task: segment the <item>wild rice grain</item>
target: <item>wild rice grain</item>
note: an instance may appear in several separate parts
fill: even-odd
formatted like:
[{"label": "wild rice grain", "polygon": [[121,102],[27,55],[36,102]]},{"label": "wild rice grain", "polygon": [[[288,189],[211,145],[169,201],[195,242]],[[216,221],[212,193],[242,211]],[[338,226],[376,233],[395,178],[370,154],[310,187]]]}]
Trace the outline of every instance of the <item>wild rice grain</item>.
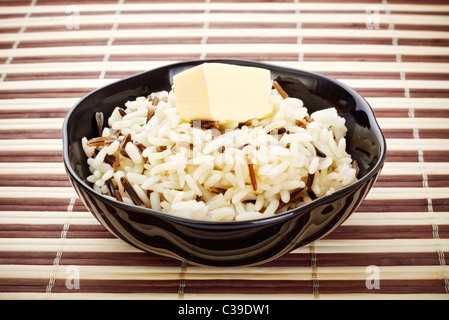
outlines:
[{"label": "wild rice grain", "polygon": [[110,178],[105,181],[108,188],[109,194],[114,197],[115,193],[115,188],[113,183],[112,178]]},{"label": "wild rice grain", "polygon": [[98,133],[99,137],[100,136],[102,135],[102,131],[104,123],[104,116],[102,112],[97,112],[95,113],[95,117]]},{"label": "wild rice grain", "polygon": [[144,203],[139,197],[134,189],[129,182],[125,177],[121,177],[123,178],[120,178],[120,181],[123,186],[125,191],[127,192],[134,204],[138,205],[139,206],[143,206],[144,204]]},{"label": "wild rice grain", "polygon": [[257,191],[257,183],[255,174],[254,169],[254,167],[252,161],[249,159],[247,159],[247,163],[249,171],[251,183],[253,191]]},{"label": "wild rice grain", "polygon": [[283,99],[284,97],[284,99],[289,97],[288,94],[287,94],[276,80],[274,80],[273,83],[274,88],[276,89],[281,96]]}]

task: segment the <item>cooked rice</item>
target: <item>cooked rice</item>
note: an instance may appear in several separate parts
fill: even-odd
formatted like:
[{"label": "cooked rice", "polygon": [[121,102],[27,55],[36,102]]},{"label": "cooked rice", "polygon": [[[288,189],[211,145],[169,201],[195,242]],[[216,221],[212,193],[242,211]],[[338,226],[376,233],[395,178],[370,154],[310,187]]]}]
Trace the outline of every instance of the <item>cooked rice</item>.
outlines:
[{"label": "cooked rice", "polygon": [[[273,89],[271,99],[276,111],[273,116],[262,119],[254,119],[244,124],[231,122],[219,127],[216,123],[195,121],[191,123],[183,122],[177,112],[174,92],[161,91],[126,103],[124,109],[116,107],[108,120],[108,126],[103,129],[101,141],[96,143],[83,137],[82,143],[91,173],[87,180],[92,183],[95,190],[103,194],[112,196],[126,203],[141,205],[182,217],[204,220],[223,221],[258,219],[282,213],[353,183],[356,179],[357,167],[346,150],[345,135],[347,131],[344,118],[339,116],[334,108],[318,111],[309,115],[301,100],[294,98],[282,98],[278,91]],[[125,190],[124,181],[129,182],[133,190]],[[123,141],[128,134],[128,142]]]}]

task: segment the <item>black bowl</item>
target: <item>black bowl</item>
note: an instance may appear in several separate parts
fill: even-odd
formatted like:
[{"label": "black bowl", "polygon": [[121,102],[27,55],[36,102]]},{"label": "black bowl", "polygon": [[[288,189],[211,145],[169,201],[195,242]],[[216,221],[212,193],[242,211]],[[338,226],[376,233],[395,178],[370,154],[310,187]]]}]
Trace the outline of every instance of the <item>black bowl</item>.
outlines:
[{"label": "black bowl", "polygon": [[[356,91],[337,81],[319,74],[289,68],[251,61],[222,59],[181,62],[158,68],[129,77],[96,90],[82,98],[68,113],[63,126],[63,157],[65,168],[76,191],[87,208],[110,232],[140,250],[171,257],[197,265],[226,266],[255,265],[267,262],[327,235],[343,222],[356,210],[375,182],[383,166],[386,156],[386,142],[370,106]],[[94,117],[95,112],[102,111],[107,119],[115,107],[139,96],[146,96],[152,92],[171,89],[173,76],[182,71],[207,61],[259,67],[269,69],[273,79],[277,80],[289,95],[302,99],[310,112],[330,107],[336,107],[340,115],[346,119],[347,133],[347,150],[359,164],[358,181],[330,195],[319,198],[307,204],[282,214],[258,220],[223,222],[201,221],[178,217],[165,213],[120,202],[96,192],[86,179],[90,174],[81,143],[82,137],[92,138],[98,135]]]}]

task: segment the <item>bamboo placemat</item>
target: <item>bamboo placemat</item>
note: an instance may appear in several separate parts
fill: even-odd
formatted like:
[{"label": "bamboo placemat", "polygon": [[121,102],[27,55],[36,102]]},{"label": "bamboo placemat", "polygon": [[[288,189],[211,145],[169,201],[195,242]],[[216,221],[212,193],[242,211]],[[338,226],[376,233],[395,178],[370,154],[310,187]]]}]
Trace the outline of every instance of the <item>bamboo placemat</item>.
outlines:
[{"label": "bamboo placemat", "polygon": [[[449,299],[449,6],[446,1],[356,0],[341,1],[289,0],[275,2],[197,1],[81,0],[74,1],[38,0],[1,1],[0,8],[0,299],[354,299]],[[358,90],[371,104],[387,137],[388,157],[382,175],[359,209],[340,227],[327,237],[262,266],[235,268],[210,268],[191,266],[168,258],[142,253],[110,235],[87,211],[70,186],[62,164],[61,126],[68,109],[83,95],[98,87],[123,77],[176,61],[217,57],[259,60],[319,72],[337,78]]]}]

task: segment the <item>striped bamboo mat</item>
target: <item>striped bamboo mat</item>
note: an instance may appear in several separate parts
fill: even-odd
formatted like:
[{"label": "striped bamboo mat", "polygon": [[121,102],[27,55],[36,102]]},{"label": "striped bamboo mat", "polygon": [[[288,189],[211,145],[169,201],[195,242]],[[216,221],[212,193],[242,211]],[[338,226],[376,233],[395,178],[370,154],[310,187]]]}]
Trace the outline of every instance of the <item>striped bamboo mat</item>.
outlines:
[{"label": "striped bamboo mat", "polygon": [[[253,1],[215,1],[63,0],[18,0],[13,2],[0,0],[0,299],[335,299],[449,299],[449,6],[445,0],[412,1],[390,0],[330,0],[325,3],[315,0]],[[142,253],[110,235],[86,210],[69,184],[62,162],[61,124],[69,108],[86,93],[109,82],[158,66],[182,60],[223,57],[258,60],[322,73],[337,78],[355,88],[371,103],[387,138],[388,156],[382,175],[359,209],[340,227],[327,237],[262,266],[234,268],[210,268],[190,266],[168,258]]]}]

